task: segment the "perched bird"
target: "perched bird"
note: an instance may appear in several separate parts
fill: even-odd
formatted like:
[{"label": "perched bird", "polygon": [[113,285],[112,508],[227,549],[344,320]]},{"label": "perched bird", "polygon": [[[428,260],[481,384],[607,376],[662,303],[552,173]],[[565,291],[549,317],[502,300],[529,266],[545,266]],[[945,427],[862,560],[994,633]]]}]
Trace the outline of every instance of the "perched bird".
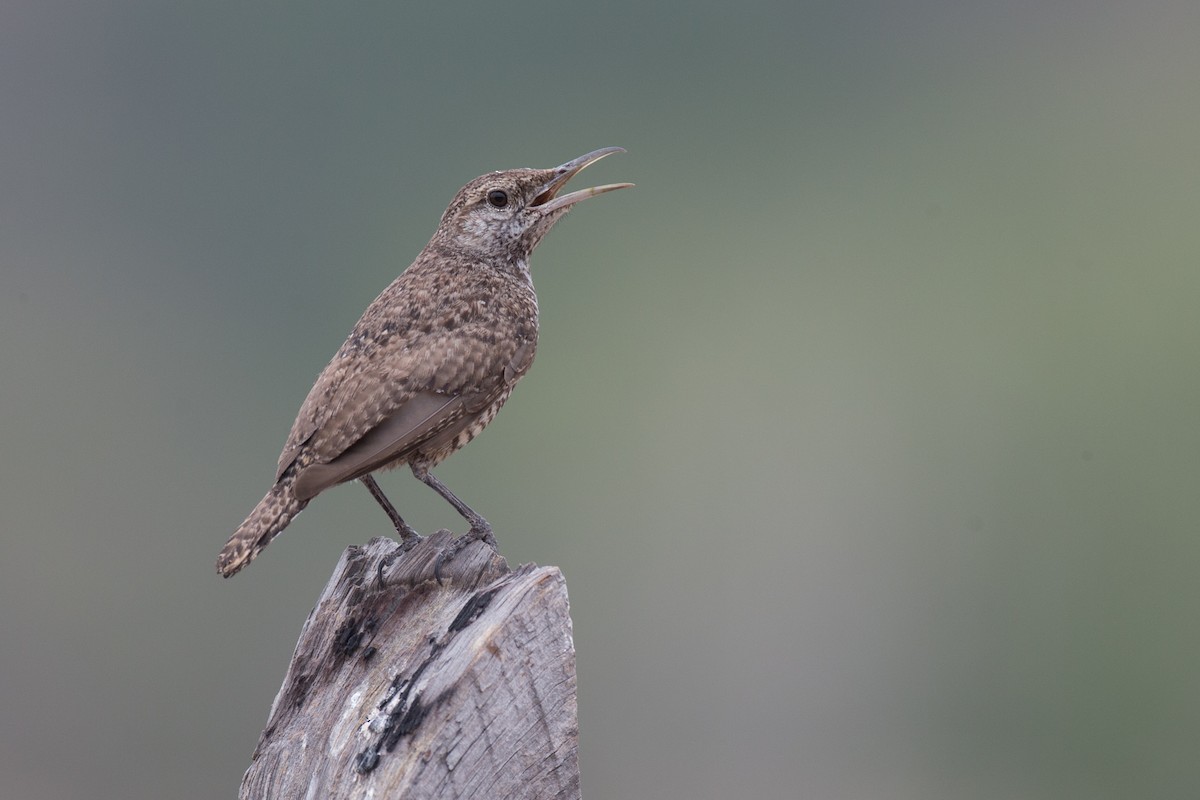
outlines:
[{"label": "perched bird", "polygon": [[454,196],[431,240],[413,263],[369,305],[343,345],[318,377],[300,410],[279,460],[274,485],[227,542],[216,561],[217,571],[227,578],[242,569],[266,547],[316,495],[330,487],[357,479],[364,483],[389,516],[403,540],[410,545],[420,539],[383,494],[370,473],[407,464],[417,478],[438,492],[470,523],[470,529],[450,550],[479,538],[495,544],[490,525],[429,471],[488,426],[532,363],[538,340],[538,305],[529,269],[529,256],[548,231],[578,201],[633,184],[610,184],[559,195],[566,182],[587,166],[623,148],[611,147],[593,151],[553,169],[517,169],[490,173],[470,181]]}]

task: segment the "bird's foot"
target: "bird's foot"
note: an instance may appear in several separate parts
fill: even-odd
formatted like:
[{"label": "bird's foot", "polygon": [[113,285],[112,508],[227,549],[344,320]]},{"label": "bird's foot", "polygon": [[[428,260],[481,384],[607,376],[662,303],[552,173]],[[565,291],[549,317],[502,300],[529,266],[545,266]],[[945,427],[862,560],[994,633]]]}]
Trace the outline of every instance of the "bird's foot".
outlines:
[{"label": "bird's foot", "polygon": [[425,538],[406,525],[403,531],[397,526],[397,532],[401,540],[397,548],[382,558],[377,567],[378,582],[381,587],[386,585],[385,573],[400,556],[409,552],[422,542]]},{"label": "bird's foot", "polygon": [[468,532],[455,539],[438,553],[434,566],[434,577],[439,585],[443,585],[442,572],[443,566],[449,562],[463,549],[475,541],[482,541],[494,550],[498,550],[498,544],[490,526],[484,521],[480,521],[472,525]]},{"label": "bird's foot", "polygon": [[400,545],[403,552],[409,552],[423,541],[424,538],[414,529],[406,525],[403,530],[397,527],[397,532],[401,539]]},{"label": "bird's foot", "polygon": [[482,541],[489,545],[493,550],[498,549],[498,543],[490,525],[483,521],[481,524],[473,525],[465,535],[460,539],[467,539],[469,544],[470,541]]}]

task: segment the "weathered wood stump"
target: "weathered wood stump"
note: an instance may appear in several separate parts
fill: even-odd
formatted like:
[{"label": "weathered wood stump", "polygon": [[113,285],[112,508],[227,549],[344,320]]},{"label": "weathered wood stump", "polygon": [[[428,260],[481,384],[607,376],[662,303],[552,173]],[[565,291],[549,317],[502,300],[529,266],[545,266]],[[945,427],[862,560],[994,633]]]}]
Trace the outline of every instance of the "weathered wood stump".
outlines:
[{"label": "weathered wood stump", "polygon": [[240,798],[578,798],[576,681],[573,644],[565,583],[558,568],[527,565],[510,572],[506,561],[481,542],[470,545],[443,566],[441,586],[433,579],[437,552],[450,541],[449,532],[431,535],[406,554],[393,540],[377,538],[362,547],[348,547],[303,628],[289,668],[241,786]]}]

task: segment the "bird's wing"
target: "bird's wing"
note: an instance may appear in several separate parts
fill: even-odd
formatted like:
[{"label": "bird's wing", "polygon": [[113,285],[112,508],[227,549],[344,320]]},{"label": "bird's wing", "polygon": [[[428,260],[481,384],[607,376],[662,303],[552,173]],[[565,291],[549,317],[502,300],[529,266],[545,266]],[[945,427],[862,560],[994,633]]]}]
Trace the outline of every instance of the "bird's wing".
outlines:
[{"label": "bird's wing", "polygon": [[298,478],[297,495],[310,491],[309,498],[329,486],[371,472],[491,404],[505,389],[527,371],[532,360],[534,343],[521,340],[500,344],[486,327],[466,326],[452,333],[431,334],[405,348],[362,355],[344,348],[324,370],[304,402],[279,461],[277,479],[295,463],[301,476],[315,470],[309,479]]},{"label": "bird's wing", "polygon": [[324,462],[336,457],[355,442],[359,433],[372,427],[401,407],[413,393],[405,381],[393,381],[391,386],[382,371],[371,367],[367,360],[346,352],[344,347],[320,374],[301,407],[278,462],[276,481],[308,450],[315,460]]},{"label": "bird's wing", "polygon": [[394,461],[463,418],[465,405],[461,396],[441,394],[423,390],[413,395],[394,412],[368,431],[340,454],[326,463],[315,463],[301,469],[298,473],[294,486],[295,495],[300,501],[308,500],[329,487],[364,475]]}]

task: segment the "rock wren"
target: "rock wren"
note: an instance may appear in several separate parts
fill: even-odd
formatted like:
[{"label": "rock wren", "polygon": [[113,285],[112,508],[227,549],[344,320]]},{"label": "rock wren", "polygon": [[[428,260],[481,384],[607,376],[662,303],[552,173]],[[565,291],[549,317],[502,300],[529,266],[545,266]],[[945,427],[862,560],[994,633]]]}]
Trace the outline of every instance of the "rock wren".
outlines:
[{"label": "rock wren", "polygon": [[370,304],[343,345],[319,376],[300,409],[278,463],[275,484],[226,543],[216,562],[218,572],[227,578],[242,569],[264,549],[317,494],[332,486],[357,479],[363,482],[388,515],[407,545],[421,538],[395,511],[370,473],[407,464],[415,476],[447,500],[471,525],[450,550],[479,538],[495,544],[490,525],[429,471],[471,440],[492,421],[534,359],[538,335],[538,305],[528,265],[529,256],[548,231],[577,201],[633,185],[619,182],[558,195],[569,179],[597,160],[624,149],[611,146],[592,152],[550,170],[519,169],[489,173],[467,183],[452,200],[431,240],[412,264]]}]

